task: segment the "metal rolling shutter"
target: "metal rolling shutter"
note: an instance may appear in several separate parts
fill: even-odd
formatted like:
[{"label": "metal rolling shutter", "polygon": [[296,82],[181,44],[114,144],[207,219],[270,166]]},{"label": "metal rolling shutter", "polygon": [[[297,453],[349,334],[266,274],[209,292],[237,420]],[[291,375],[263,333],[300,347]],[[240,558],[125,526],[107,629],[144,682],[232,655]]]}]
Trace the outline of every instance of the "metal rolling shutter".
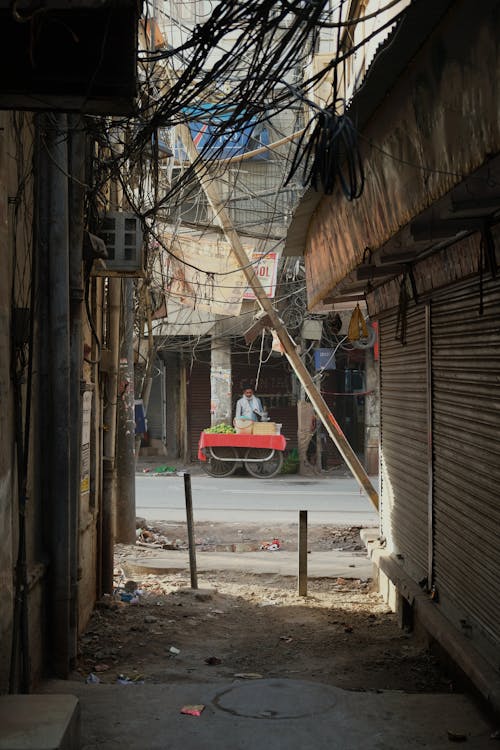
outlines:
[{"label": "metal rolling shutter", "polygon": [[211,424],[210,403],[211,398],[210,379],[210,363],[200,361],[193,364],[189,377],[187,393],[188,425],[188,438],[190,442],[190,450],[191,460],[197,462],[198,444],[201,432]]},{"label": "metal rolling shutter", "polygon": [[[498,280],[484,283],[484,315],[479,315],[480,294],[478,280],[448,290],[432,304],[433,422],[434,478],[434,579],[443,613],[468,636],[479,650],[492,655],[500,640],[500,546],[498,542],[500,523],[500,292]],[[497,652],[495,665],[498,669]]]},{"label": "metal rolling shutter", "polygon": [[154,363],[152,371],[152,375],[151,388],[147,412],[148,432],[151,438],[161,440],[165,443],[166,439],[164,426],[165,424],[164,411],[165,407],[164,400],[164,363],[157,359]]},{"label": "metal rolling shutter", "polygon": [[406,345],[396,341],[397,315],[395,311],[380,317],[381,450],[381,528],[390,548],[399,558],[406,571],[418,582],[428,575],[428,422],[427,363],[425,325],[425,305],[419,305],[408,309]]}]

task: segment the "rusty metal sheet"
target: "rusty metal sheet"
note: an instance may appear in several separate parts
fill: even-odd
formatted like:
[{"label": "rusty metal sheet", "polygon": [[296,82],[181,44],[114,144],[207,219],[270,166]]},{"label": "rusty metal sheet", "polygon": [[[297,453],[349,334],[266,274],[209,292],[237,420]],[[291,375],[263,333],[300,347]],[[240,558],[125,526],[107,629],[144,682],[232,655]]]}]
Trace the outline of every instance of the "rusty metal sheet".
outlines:
[{"label": "rusty metal sheet", "polygon": [[361,135],[361,144],[366,166],[366,186],[362,198],[349,204],[340,193],[323,197],[314,214],[308,229],[305,257],[309,305],[317,304],[362,262],[364,249],[368,246],[373,250],[381,247],[404,226],[443,196],[486,161],[487,157],[500,151],[500,124],[497,116],[498,102],[497,81],[491,72],[499,67],[497,40],[500,34],[499,15],[487,11],[477,14],[471,1],[452,6],[445,19],[429,38],[409,69],[400,79]]},{"label": "rusty metal sheet", "polygon": [[[413,269],[418,294],[420,299],[444,288],[449,285],[479,273],[479,267],[481,254],[480,247],[480,234],[475,234],[458,241],[416,264]],[[398,306],[400,287],[400,279],[395,279],[373,290],[367,297],[367,304],[370,316],[375,317],[383,311]],[[500,224],[492,228],[492,236],[496,246],[497,261],[500,266]]]}]

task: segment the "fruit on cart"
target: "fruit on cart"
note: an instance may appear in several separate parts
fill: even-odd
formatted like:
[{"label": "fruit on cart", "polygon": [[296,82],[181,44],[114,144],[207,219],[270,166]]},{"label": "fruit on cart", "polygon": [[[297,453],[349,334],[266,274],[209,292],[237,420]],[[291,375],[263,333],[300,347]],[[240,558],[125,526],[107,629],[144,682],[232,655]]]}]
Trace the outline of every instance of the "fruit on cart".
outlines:
[{"label": "fruit on cart", "polygon": [[214,434],[234,434],[236,431],[232,426],[224,423],[213,426],[204,430],[204,432]]}]

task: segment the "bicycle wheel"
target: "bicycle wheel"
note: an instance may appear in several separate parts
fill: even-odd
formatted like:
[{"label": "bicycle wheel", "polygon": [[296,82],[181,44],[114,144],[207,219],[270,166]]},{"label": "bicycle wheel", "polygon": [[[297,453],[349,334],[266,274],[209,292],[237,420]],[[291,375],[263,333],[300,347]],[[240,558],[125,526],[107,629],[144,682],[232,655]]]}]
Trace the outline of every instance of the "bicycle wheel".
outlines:
[{"label": "bicycle wheel", "polygon": [[207,454],[207,460],[200,462],[202,469],[211,476],[220,478],[229,476],[234,473],[237,466],[238,456],[236,448],[228,446],[217,446],[216,448],[208,449]]},{"label": "bicycle wheel", "polygon": [[[271,478],[275,476],[280,472],[283,465],[283,454],[281,451],[256,448],[251,448],[246,451],[245,455],[244,464],[245,468],[250,475],[256,478]],[[266,459],[272,451],[272,455],[267,461]],[[256,459],[262,457],[263,461],[256,461]]]}]

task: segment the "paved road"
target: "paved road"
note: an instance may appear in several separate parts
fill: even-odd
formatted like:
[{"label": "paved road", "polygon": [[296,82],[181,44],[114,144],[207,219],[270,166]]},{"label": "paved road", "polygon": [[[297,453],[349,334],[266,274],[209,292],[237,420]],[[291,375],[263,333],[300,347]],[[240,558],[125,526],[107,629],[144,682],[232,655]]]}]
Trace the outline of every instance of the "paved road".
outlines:
[{"label": "paved road", "polygon": [[[300,477],[296,475],[284,475],[268,480],[253,479],[244,475],[219,479],[203,475],[193,475],[191,481],[195,520],[233,523],[254,522],[258,523],[297,522],[297,510],[309,510],[309,523],[321,523],[378,526],[378,515],[371,503],[354,479],[345,477]],[[136,475],[136,514],[150,520],[185,521],[184,481],[182,475]]]}]

